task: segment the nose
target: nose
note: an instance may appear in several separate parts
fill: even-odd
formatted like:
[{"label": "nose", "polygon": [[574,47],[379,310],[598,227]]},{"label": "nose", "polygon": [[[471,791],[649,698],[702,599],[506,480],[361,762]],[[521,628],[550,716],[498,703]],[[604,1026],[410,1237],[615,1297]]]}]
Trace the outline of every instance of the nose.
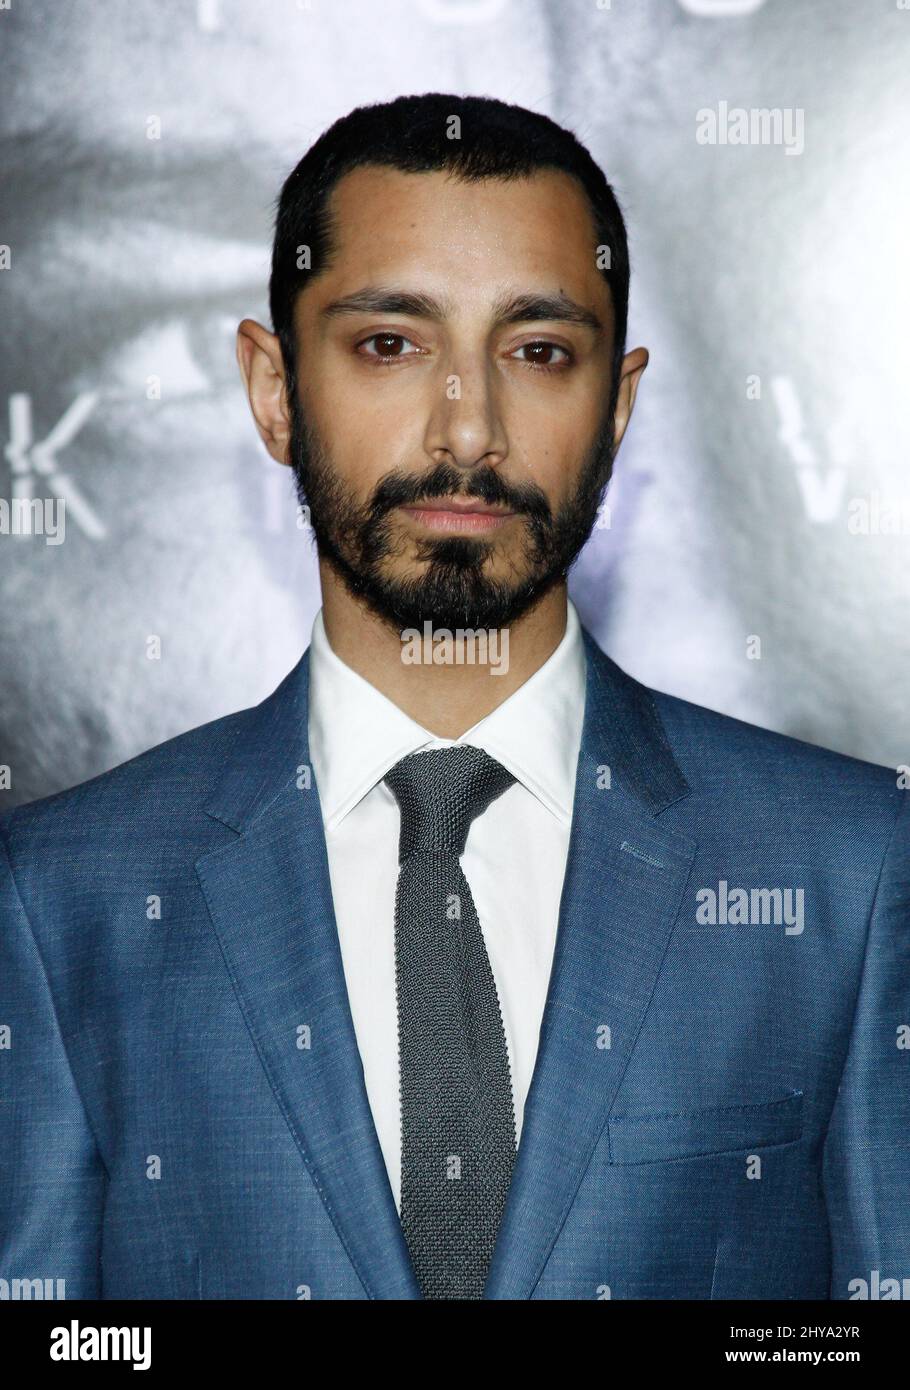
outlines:
[{"label": "nose", "polygon": [[482,464],[498,467],[509,455],[506,431],[492,369],[485,360],[469,363],[462,360],[456,370],[449,369],[441,386],[434,385],[435,397],[428,415],[426,446],[428,454],[438,463],[444,456],[461,469],[471,470]]}]

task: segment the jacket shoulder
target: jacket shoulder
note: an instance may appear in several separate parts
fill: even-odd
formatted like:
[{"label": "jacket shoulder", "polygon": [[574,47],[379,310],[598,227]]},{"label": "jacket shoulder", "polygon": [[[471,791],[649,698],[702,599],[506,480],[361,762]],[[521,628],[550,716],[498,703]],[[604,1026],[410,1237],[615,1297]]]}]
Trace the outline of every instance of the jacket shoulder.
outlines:
[{"label": "jacket shoulder", "polygon": [[810,814],[814,805],[822,817],[827,809],[841,815],[848,807],[852,815],[864,810],[892,824],[907,795],[899,781],[898,769],[863,760],[711,709],[658,690],[647,688],[677,762],[692,790],[717,791],[721,786],[751,802],[759,800],[768,805],[800,805]]},{"label": "jacket shoulder", "polygon": [[258,707],[254,706],[220,717],[175,736],[80,784],[14,808],[0,815],[0,840],[30,842],[34,848],[70,834],[80,838],[99,833],[138,831],[165,818],[178,827],[189,813],[197,812],[206,787],[214,782],[235,744]]}]

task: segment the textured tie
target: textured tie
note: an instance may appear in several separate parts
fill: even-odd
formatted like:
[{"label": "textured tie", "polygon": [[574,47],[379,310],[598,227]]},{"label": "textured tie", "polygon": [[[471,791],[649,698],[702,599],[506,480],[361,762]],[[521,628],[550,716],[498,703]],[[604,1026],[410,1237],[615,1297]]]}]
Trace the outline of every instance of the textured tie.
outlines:
[{"label": "textured tie", "polygon": [[410,754],[393,767],[385,779],[400,806],[401,822],[395,925],[402,1148],[401,1223],[419,1283],[426,1299],[481,1299],[512,1174],[516,1151],[513,1100],[506,1042],[496,988],[469,885],[459,864],[472,820],[516,779],[483,750],[467,744]]}]

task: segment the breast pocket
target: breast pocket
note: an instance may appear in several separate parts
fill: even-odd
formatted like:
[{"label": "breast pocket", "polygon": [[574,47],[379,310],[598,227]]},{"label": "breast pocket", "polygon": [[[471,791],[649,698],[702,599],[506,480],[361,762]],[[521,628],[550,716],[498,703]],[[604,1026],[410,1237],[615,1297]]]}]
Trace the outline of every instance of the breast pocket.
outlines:
[{"label": "breast pocket", "polygon": [[742,1151],[747,1152],[790,1143],[801,1138],[803,1092],[792,1090],[782,1098],[764,1103],[642,1115],[617,1114],[610,1117],[608,1123],[609,1163],[614,1164],[640,1164]]}]

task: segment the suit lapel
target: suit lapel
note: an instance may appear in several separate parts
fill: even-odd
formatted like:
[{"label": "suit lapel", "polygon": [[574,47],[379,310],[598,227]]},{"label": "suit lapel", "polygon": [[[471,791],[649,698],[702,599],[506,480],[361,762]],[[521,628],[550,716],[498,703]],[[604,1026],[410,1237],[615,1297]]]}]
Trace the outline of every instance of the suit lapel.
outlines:
[{"label": "suit lapel", "polygon": [[409,1258],[370,1109],[347,994],[335,920],[321,813],[316,785],[298,787],[299,770],[309,765],[307,729],[308,659],[307,652],[276,692],[258,708],[238,717],[238,735],[208,813],[235,831],[232,840],[202,857],[195,867],[241,1008],[276,1099],[329,1216],[368,1295],[382,1300],[421,1297]]},{"label": "suit lapel", "polygon": [[489,1299],[527,1299],[532,1295],[601,1134],[634,1044],[658,974],[695,853],[696,844],[658,825],[653,816],[689,791],[671,753],[648,690],[616,667],[585,632],[588,673],[584,724],[578,766],[569,852],[560,908],[558,933],[536,1064],[527,1100],[516,1166],[485,1292]]},{"label": "suit lapel", "polygon": [[[420,1298],[372,1118],[346,990],[317,788],[298,787],[301,769],[309,767],[307,652],[277,690],[257,708],[237,716],[234,743],[206,812],[232,830],[232,839],[199,859],[197,873],[241,1009],[279,1106],[328,1213],[367,1294],[373,1298]],[[586,702],[568,857],[553,966],[516,1167],[484,1297],[499,1299],[530,1298],[574,1198],[622,1078],[656,980],[697,846],[656,823],[659,812],[688,793],[648,691],[614,664],[583,629],[587,660]]]}]

